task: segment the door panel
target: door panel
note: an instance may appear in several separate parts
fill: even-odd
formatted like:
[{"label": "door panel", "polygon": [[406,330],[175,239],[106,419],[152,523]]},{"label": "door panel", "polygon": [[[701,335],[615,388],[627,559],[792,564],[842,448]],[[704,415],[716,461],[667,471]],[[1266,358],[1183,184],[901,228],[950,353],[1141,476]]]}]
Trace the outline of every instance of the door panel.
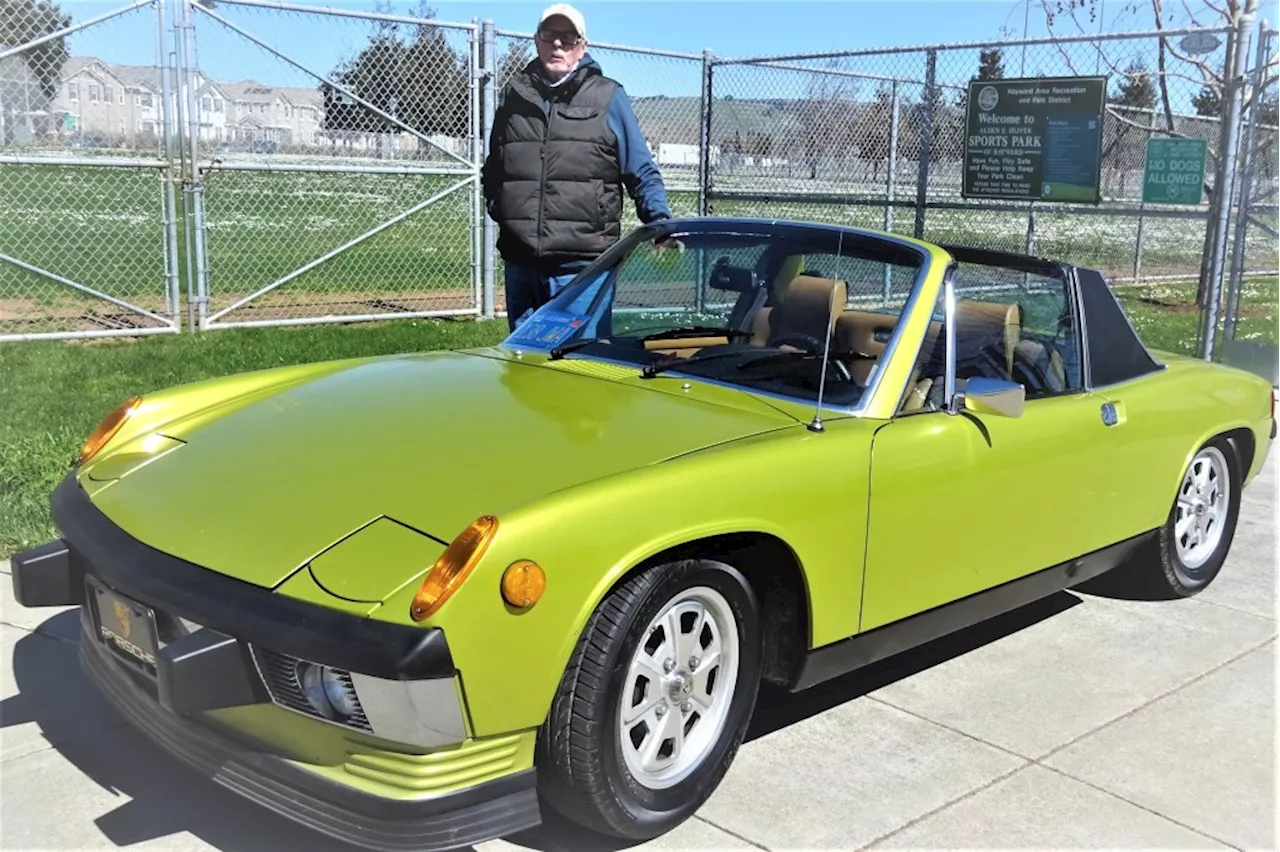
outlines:
[{"label": "door panel", "polygon": [[1079,556],[1106,543],[1096,530],[1100,483],[1107,479],[1112,443],[1100,409],[1106,400],[1089,393],[1029,400],[1019,418],[985,414],[932,412],[896,418],[877,432],[873,446],[869,527],[861,630],[870,629]]}]

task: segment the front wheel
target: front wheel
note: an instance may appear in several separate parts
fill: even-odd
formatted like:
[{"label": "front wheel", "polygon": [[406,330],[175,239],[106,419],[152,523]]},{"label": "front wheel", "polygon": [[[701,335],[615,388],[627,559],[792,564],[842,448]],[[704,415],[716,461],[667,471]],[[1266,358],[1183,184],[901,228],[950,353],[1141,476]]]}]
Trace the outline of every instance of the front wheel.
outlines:
[{"label": "front wheel", "polygon": [[762,663],[758,600],[746,579],[733,567],[709,560],[688,560],[657,566],[635,576],[611,592],[592,615],[566,670],[538,742],[538,782],[544,801],[572,821],[599,832],[633,840],[651,839],[673,828],[693,814],[715,790],[735,756],[755,706]]}]

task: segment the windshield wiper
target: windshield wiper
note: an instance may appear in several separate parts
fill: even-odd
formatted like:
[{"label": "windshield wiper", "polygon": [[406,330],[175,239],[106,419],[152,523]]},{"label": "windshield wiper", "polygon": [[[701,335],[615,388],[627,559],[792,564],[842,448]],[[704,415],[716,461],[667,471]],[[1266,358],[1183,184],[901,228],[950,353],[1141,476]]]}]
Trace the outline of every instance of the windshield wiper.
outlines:
[{"label": "windshield wiper", "polygon": [[607,342],[612,339],[608,337],[592,337],[582,339],[551,349],[549,353],[549,360],[558,360],[570,353],[589,345],[597,343]]},{"label": "windshield wiper", "polygon": [[687,365],[734,357],[755,354],[750,350],[737,349],[730,351],[720,351],[703,354],[696,354],[686,358],[673,357],[668,360],[656,362],[643,367],[640,378],[652,378],[660,373]]},{"label": "windshield wiper", "polygon": [[711,326],[687,326],[660,331],[634,339],[627,335],[622,337],[643,341],[670,340],[704,336],[724,336],[732,340],[735,337],[749,337],[752,333],[742,330]]}]

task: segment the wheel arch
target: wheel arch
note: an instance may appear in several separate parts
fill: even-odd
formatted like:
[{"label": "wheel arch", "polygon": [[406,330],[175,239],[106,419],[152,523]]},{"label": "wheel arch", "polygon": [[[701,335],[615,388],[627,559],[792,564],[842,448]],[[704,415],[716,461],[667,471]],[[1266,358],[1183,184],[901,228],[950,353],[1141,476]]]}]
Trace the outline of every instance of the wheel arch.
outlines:
[{"label": "wheel arch", "polygon": [[761,630],[764,636],[763,681],[789,686],[811,644],[813,618],[809,587],[803,564],[793,548],[777,535],[757,530],[745,530],[707,535],[668,546],[638,561],[630,568],[618,574],[600,596],[600,600],[636,575],[657,565],[687,559],[705,559],[721,562],[742,572],[758,599],[762,614]]}]

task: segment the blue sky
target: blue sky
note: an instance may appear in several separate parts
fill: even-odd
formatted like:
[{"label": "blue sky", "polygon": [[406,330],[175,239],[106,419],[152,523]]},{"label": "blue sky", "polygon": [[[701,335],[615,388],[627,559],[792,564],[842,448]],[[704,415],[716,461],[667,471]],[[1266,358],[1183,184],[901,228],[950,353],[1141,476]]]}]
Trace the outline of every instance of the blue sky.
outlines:
[{"label": "blue sky", "polygon": [[[760,0],[584,0],[576,5],[585,14],[591,41],[653,47],[698,54],[706,47],[721,56],[771,55],[972,41],[1022,35],[1025,20],[1030,37],[1047,34],[1040,0],[830,0],[823,2]],[[329,73],[341,59],[356,52],[365,42],[371,25],[364,21],[222,5],[216,11],[318,73]],[[218,80],[251,79],[279,85],[315,86],[317,80],[201,15],[196,15],[200,68]],[[698,64],[598,50],[594,53],[609,74],[617,76],[634,96],[698,94]],[[153,64],[157,52],[153,11],[144,9],[74,36],[71,51],[129,64]],[[468,22],[476,18],[493,20],[498,28],[529,32],[545,2],[440,2],[434,3],[438,19]],[[722,90],[738,96],[795,96],[811,77],[807,75],[735,67],[721,74]],[[916,52],[841,61],[844,70],[919,80],[924,76],[923,54]],[[1070,74],[1061,51],[1049,45],[1027,48],[1025,74]],[[937,70],[941,81],[960,83],[977,69],[977,50],[942,53]],[[1104,22],[1125,29],[1149,28],[1149,21],[1133,17],[1127,0],[1110,0],[1104,7]],[[1089,45],[1073,45],[1065,51],[1080,74],[1107,73],[1106,64]],[[81,0],[63,0],[63,6],[81,21],[120,5]],[[1121,67],[1137,54],[1151,55],[1152,44],[1109,46],[1110,57]],[[1189,79],[1174,81],[1174,101],[1184,104],[1198,87]],[[326,0],[326,5],[339,9],[370,10],[374,0]],[[1022,52],[1013,49],[1005,57],[1007,77],[1024,70]],[[393,11],[407,15],[416,0],[393,0]],[[1074,24],[1065,22],[1059,32],[1074,32]],[[459,33],[456,44],[463,48],[466,35]],[[1220,61],[1222,47],[1209,57]]]}]

